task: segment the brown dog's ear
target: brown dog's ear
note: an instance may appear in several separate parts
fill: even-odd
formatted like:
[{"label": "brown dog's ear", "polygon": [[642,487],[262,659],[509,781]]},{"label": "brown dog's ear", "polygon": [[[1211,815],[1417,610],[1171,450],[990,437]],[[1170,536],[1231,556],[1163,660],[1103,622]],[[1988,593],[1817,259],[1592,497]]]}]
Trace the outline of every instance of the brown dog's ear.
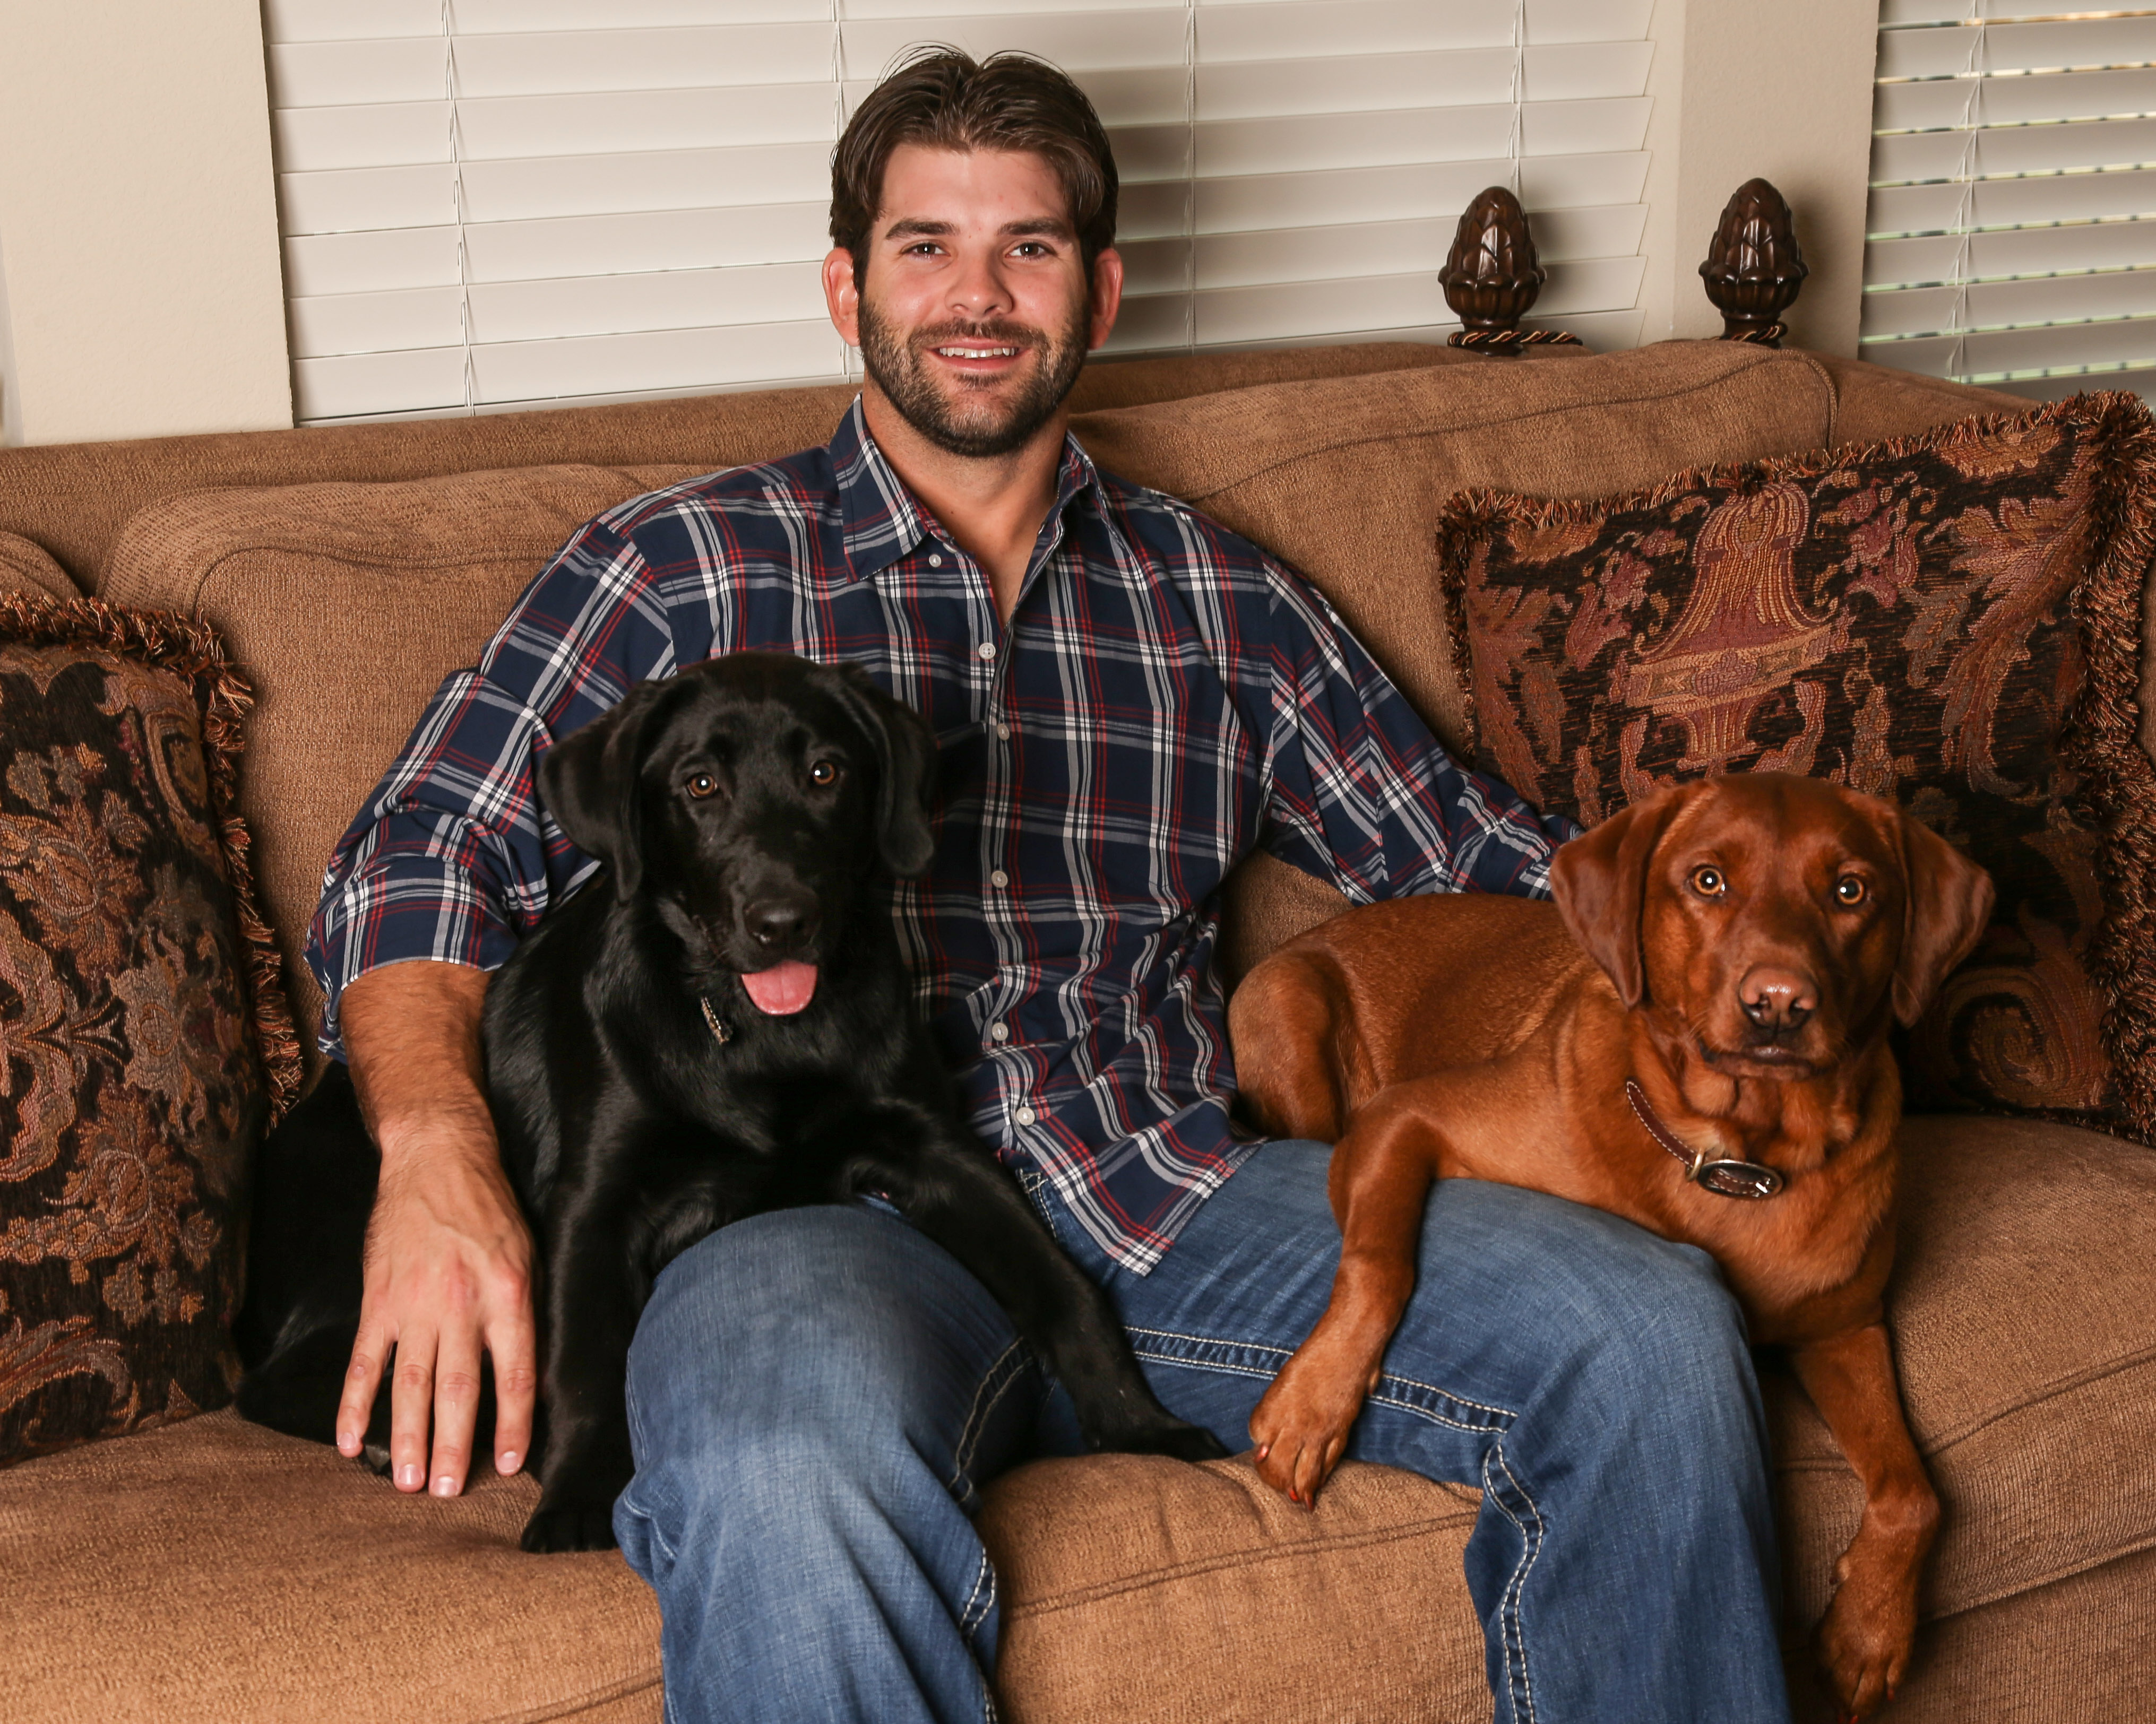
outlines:
[{"label": "brown dog's ear", "polygon": [[537,777],[540,801],[572,843],[607,864],[618,898],[627,903],[640,888],[644,864],[639,767],[645,732],[664,705],[670,678],[637,684],[619,704],[556,742],[540,760]]},{"label": "brown dog's ear", "polygon": [[1664,831],[1686,793],[1684,786],[1661,791],[1614,814],[1558,850],[1551,868],[1553,896],[1573,939],[1609,977],[1627,1010],[1638,1007],[1645,995],[1645,982],[1640,930],[1647,865]]},{"label": "brown dog's ear", "polygon": [[843,664],[821,667],[834,681],[835,696],[875,750],[879,766],[877,832],[880,856],[894,875],[901,879],[916,877],[926,870],[934,854],[935,838],[931,820],[931,801],[934,787],[937,742],[927,721],[914,709],[891,695],[856,665]]},{"label": "brown dog's ear", "polygon": [[1899,818],[1900,844],[1907,887],[1901,955],[1892,982],[1892,1000],[1897,1019],[1906,1027],[1915,1024],[1948,974],[1971,951],[1990,921],[1995,894],[1991,876],[1956,848],[1905,813]]}]

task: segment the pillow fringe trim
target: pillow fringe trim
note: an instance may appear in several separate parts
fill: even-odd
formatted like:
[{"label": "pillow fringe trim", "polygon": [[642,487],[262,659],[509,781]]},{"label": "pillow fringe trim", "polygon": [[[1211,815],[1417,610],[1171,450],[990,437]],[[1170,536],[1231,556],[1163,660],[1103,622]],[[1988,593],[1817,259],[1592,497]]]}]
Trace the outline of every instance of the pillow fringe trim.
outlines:
[{"label": "pillow fringe trim", "polygon": [[237,806],[239,760],[244,748],[244,721],[254,703],[251,688],[209,623],[172,612],[121,608],[88,596],[63,599],[18,590],[0,594],[0,640],[29,646],[92,646],[181,676],[193,690],[202,725],[213,820],[218,832],[221,857],[235,905],[254,1037],[270,1099],[270,1124],[275,1124],[298,1095],[303,1074],[299,1039],[283,982],[282,961],[274,934],[260,911],[250,856],[252,839]]},{"label": "pillow fringe trim", "polygon": [[[1656,509],[1704,488],[1743,491],[1780,480],[1812,480],[1841,468],[1933,453],[1947,444],[2049,424],[2068,424],[2084,434],[2093,452],[2090,565],[2072,599],[2087,666],[2082,690],[2061,731],[2061,761],[2082,779],[2077,794],[2092,813],[2102,839],[2097,857],[2106,911],[2091,941],[2087,967],[2107,996],[2102,1029],[2120,1100],[2138,1141],[2156,1147],[2156,965],[2137,964],[2136,952],[2156,952],[2156,770],[2138,741],[2144,585],[2156,572],[2156,420],[2138,395],[2108,391],[2082,394],[2020,413],[1978,414],[1893,439],[1751,462],[1717,464],[1686,469],[1643,490],[1593,499],[1539,499],[1481,486],[1455,493],[1440,513],[1434,535],[1470,752],[1481,747],[1466,614],[1466,584],[1479,549],[1498,531],[1515,525],[1538,530],[1587,521],[1613,512]],[[2014,1117],[2037,1116],[2087,1123],[2052,1110],[2016,1110]]]}]

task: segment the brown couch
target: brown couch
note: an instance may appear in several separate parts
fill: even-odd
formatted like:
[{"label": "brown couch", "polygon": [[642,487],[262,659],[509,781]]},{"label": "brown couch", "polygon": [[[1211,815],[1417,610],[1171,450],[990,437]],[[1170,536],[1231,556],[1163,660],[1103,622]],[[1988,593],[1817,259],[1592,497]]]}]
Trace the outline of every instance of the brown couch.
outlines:
[{"label": "brown couch", "polygon": [[[469,662],[516,591],[577,522],[670,479],[794,449],[828,435],[846,392],[825,387],[459,420],[0,452],[0,582],[198,612],[218,625],[259,690],[243,791],[296,1002],[310,1028],[321,1004],[295,959],[326,851],[445,670]],[[486,1475],[454,1503],[402,1496],[322,1449],[250,1428],[224,1411],[0,1473],[0,1585],[11,1630],[0,1663],[0,1718],[655,1720],[661,1711],[656,1609],[616,1554],[528,1558],[513,1543],[534,1486]],[[1892,1316],[1911,1421],[1947,1506],[1914,1672],[1889,1719],[2051,1721],[2140,1716],[2156,1682],[2156,1155],[2057,1125],[1969,1117],[1909,1122],[1908,1203]],[[1398,345],[1104,364],[1081,380],[1077,434],[1108,467],[1181,495],[1297,564],[1325,588],[1443,736],[1458,741],[1461,709],[1436,597],[1429,526],[1447,494],[1468,483],[1582,496],[1644,485],[1683,467],[1892,435],[2014,401],[1846,362],[1709,343],[1671,343],[1630,353],[1502,362]],[[1460,1574],[1476,1492],[1352,1465],[1310,1514],[1259,1489],[1248,1466],[1114,1457],[1035,1464],[993,1488],[982,1518],[1004,1588],[1003,1712],[1014,1721],[1382,1721],[1486,1719],[1480,1632]],[[1800,1391],[1768,1369],[1794,1689],[1800,1717],[1825,1716],[1803,1646],[1860,1507],[1857,1485]],[[1229,972],[1340,905],[1327,888],[1264,859],[1245,866],[1229,891]]]}]

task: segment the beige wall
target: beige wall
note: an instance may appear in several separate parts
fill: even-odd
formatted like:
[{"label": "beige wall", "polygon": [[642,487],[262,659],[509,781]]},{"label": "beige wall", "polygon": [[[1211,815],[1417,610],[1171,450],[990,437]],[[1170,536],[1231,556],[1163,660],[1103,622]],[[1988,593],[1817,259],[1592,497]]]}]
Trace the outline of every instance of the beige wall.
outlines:
[{"label": "beige wall", "polygon": [[1754,175],[1771,181],[1792,206],[1809,275],[1790,316],[1789,344],[1854,357],[1857,352],[1878,0],[1658,0],[1651,28],[1657,45],[1649,92],[1656,100],[1646,143],[1650,152],[1642,341],[1717,335],[1721,326],[1697,276],[1722,206],[1737,187]]},{"label": "beige wall", "polygon": [[0,13],[0,443],[33,444],[290,425],[290,402],[260,22],[256,0],[3,0]]}]

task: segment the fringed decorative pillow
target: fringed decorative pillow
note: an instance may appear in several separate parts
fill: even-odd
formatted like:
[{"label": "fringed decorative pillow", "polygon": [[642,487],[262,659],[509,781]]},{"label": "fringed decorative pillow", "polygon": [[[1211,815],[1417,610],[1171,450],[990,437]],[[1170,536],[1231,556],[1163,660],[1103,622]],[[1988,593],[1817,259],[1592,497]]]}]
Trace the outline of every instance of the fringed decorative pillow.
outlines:
[{"label": "fringed decorative pillow", "polygon": [[1771,769],[1817,775],[1895,800],[1989,870],[1999,890],[1994,923],[1902,1049],[1912,1107],[2001,1110],[2065,1119],[2152,1140],[2156,1121],[2156,772],[2136,738],[2143,582],[2156,543],[2156,428],[2137,397],[2106,394],[1961,422],[1893,443],[1677,475],[1651,491],[1589,502],[1554,502],[1482,490],[1455,497],[1439,527],[1461,681],[1470,695],[1478,765],[1511,782],[1531,802],[1590,824],[1662,785],[1716,772]]},{"label": "fringed decorative pillow", "polygon": [[208,626],[176,616],[18,593],[0,594],[0,1465],[81,1441],[168,1422],[223,1403],[237,1376],[229,1333],[240,1290],[240,1210],[252,1152],[267,1122],[297,1091],[300,1060],[270,933],[256,911],[234,788],[247,690]]}]

